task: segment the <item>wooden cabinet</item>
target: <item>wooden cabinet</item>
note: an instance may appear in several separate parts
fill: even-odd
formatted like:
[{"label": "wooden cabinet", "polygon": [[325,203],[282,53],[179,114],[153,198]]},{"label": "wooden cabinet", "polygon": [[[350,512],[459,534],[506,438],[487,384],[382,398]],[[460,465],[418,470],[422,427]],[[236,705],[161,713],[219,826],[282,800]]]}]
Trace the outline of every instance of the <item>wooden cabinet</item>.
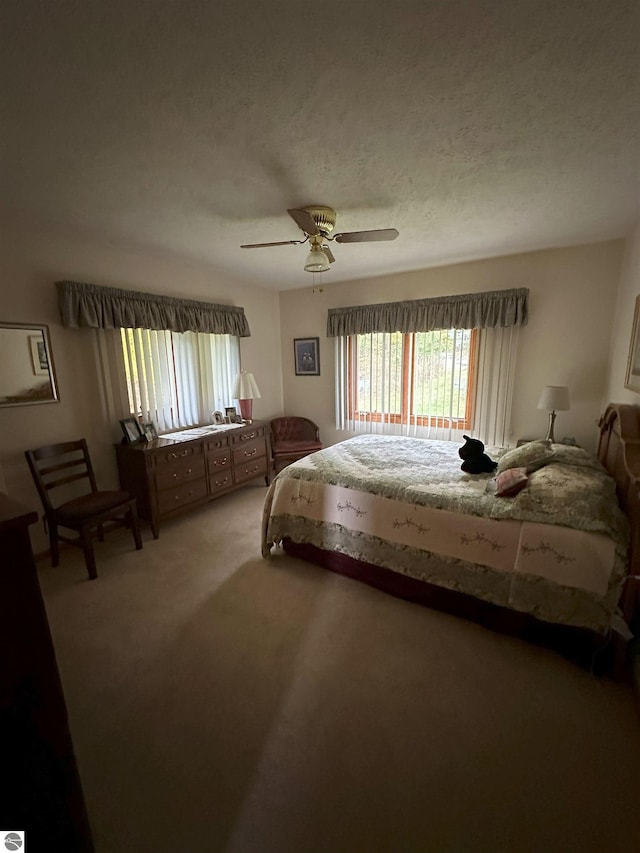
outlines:
[{"label": "wooden cabinet", "polygon": [[92,853],[94,848],[67,718],[67,711],[48,622],[31,547],[28,526],[36,521],[38,516],[0,492],[0,588],[3,604],[0,628],[0,752],[2,756],[4,784],[0,798],[0,824],[7,830],[25,830],[25,850],[58,850],[73,853]]},{"label": "wooden cabinet", "polygon": [[267,425],[257,421],[251,425],[195,428],[168,435],[148,443],[118,445],[116,449],[121,487],[136,497],[140,516],[150,523],[154,537],[158,538],[161,520],[238,488],[256,477],[263,476],[268,486],[270,473]]}]

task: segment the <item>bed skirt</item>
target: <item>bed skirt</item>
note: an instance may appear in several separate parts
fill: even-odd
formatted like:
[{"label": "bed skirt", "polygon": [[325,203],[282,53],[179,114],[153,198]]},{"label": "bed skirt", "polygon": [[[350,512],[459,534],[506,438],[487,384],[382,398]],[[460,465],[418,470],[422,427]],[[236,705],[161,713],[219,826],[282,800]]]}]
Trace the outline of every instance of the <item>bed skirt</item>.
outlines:
[{"label": "bed skirt", "polygon": [[490,630],[551,649],[592,672],[601,675],[611,671],[614,665],[615,644],[609,639],[587,629],[546,622],[526,613],[515,611],[461,592],[416,579],[370,563],[362,562],[342,553],[326,551],[311,544],[295,542],[284,537],[281,544],[284,551],[289,555],[320,566],[333,572],[359,581],[393,596],[475,622]]}]

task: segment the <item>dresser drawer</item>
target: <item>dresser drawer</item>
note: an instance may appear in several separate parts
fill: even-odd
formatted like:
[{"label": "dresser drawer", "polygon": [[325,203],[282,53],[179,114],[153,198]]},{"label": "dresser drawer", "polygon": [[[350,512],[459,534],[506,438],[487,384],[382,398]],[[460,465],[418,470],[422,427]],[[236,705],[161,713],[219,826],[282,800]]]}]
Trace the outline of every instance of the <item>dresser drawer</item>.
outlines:
[{"label": "dresser drawer", "polygon": [[174,460],[172,464],[166,464],[158,466],[156,470],[156,485],[158,490],[162,490],[173,487],[182,483],[205,477],[204,458],[195,456],[185,460],[178,461]]},{"label": "dresser drawer", "polygon": [[231,461],[232,457],[230,448],[222,451],[212,452],[208,453],[208,466],[210,476],[214,473],[231,467]]},{"label": "dresser drawer", "polygon": [[228,447],[229,443],[229,438],[225,435],[219,435],[206,438],[205,441],[205,449],[207,453]]},{"label": "dresser drawer", "polygon": [[168,489],[158,493],[158,506],[160,514],[163,515],[181,507],[200,500],[207,497],[207,486],[205,478],[180,485],[173,489]]},{"label": "dresser drawer", "polygon": [[264,426],[259,426],[255,425],[238,431],[231,434],[231,441],[234,448],[240,445],[245,445],[250,442],[260,439],[264,442]]},{"label": "dresser drawer", "polygon": [[230,466],[228,468],[220,470],[210,474],[209,481],[209,486],[210,494],[213,495],[231,488],[234,484],[233,473]]},{"label": "dresser drawer", "polygon": [[199,443],[190,443],[184,446],[178,445],[171,449],[165,449],[159,450],[154,453],[154,461],[157,469],[167,466],[171,467],[180,462],[203,458],[203,447],[201,442]]},{"label": "dresser drawer", "polygon": [[264,439],[258,439],[241,446],[234,447],[233,452],[233,458],[234,466],[241,466],[250,460],[255,460],[260,457],[264,457],[266,452]]},{"label": "dresser drawer", "polygon": [[238,484],[250,479],[267,474],[267,463],[266,456],[263,455],[250,461],[234,464],[234,475],[235,483]]}]

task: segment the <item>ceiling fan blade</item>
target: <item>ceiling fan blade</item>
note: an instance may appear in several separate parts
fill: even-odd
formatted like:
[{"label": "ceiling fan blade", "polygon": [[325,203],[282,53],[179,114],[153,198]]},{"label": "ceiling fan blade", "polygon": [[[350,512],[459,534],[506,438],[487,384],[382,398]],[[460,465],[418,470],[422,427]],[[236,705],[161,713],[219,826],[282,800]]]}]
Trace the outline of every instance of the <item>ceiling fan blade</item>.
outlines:
[{"label": "ceiling fan blade", "polygon": [[272,242],[253,244],[247,244],[241,245],[241,248],[258,248],[275,246],[290,245],[296,245],[302,243],[306,241],[294,240],[290,240],[288,241]]},{"label": "ceiling fan blade", "polygon": [[322,245],[322,250],[330,263],[334,263],[335,262],[335,258],[328,245]]},{"label": "ceiling fan blade", "polygon": [[374,241],[388,241],[396,239],[399,235],[398,229],[393,228],[388,229],[383,229],[341,233],[337,234],[332,238],[335,242],[342,243],[348,243]]},{"label": "ceiling fan blade", "polygon": [[310,236],[314,236],[320,233],[311,214],[308,211],[299,209],[288,209],[288,213],[302,231]]}]

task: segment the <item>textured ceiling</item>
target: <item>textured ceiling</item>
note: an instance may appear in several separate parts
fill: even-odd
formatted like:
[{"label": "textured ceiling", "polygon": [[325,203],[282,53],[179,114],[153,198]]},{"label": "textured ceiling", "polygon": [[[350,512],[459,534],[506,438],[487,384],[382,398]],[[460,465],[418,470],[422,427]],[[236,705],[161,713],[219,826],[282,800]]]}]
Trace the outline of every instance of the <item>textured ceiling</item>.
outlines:
[{"label": "textured ceiling", "polygon": [[401,232],[396,242],[333,246],[336,262],[324,279],[332,282],[473,259],[625,236],[638,213],[640,149],[640,4],[635,0],[425,0],[326,2],[189,0],[5,0],[0,5],[0,38],[2,181],[0,204],[6,212],[192,258],[266,287],[282,289],[312,285],[311,276],[303,271],[306,246],[243,250],[240,243],[296,239],[301,235],[285,209],[317,202],[338,209],[337,231],[395,227]]}]

